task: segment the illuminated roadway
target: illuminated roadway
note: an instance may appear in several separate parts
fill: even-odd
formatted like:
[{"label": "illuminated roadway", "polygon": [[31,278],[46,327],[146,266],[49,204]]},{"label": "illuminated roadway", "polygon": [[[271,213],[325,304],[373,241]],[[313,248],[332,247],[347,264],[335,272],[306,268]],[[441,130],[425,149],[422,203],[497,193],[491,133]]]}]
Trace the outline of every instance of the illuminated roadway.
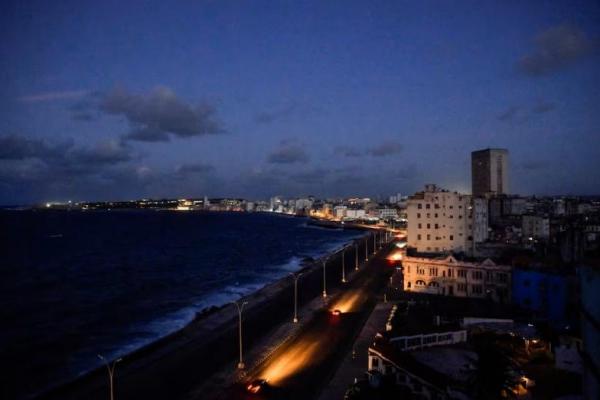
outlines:
[{"label": "illuminated roadway", "polygon": [[[299,334],[289,342],[282,345],[263,363],[250,369],[244,381],[229,388],[220,394],[219,399],[306,399],[315,398],[321,389],[330,379],[344,355],[349,351],[355,337],[368,317],[393,271],[393,267],[384,257],[387,251],[383,250],[361,271],[335,296],[328,298],[322,311],[316,313],[312,319],[305,324]],[[256,394],[249,393],[246,389],[246,384],[256,379],[266,379],[269,383]],[[341,310],[341,315],[333,315],[332,310]]]}]

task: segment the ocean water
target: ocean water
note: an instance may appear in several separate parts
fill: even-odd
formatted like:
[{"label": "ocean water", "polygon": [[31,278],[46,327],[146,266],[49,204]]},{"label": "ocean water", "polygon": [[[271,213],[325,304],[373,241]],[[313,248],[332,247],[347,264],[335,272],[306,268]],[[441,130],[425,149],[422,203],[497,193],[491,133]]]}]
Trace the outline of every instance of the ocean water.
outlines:
[{"label": "ocean water", "polygon": [[185,326],[202,309],[234,300],[298,269],[304,257],[317,257],[361,236],[361,232],[317,228],[306,224],[306,219],[263,214],[146,211],[0,211],[0,357],[3,371],[0,392],[24,398],[45,388],[50,384],[70,379],[100,365],[96,353],[111,358],[125,354]]}]

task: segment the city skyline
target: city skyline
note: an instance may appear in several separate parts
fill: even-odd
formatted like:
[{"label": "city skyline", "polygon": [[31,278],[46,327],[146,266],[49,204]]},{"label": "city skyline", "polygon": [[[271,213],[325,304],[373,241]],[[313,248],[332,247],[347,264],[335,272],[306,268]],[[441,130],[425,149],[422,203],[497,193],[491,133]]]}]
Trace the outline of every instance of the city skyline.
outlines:
[{"label": "city skyline", "polygon": [[25,204],[49,201],[127,200],[131,198],[224,197],[267,198],[273,195],[333,197],[388,195],[394,193],[414,193],[427,182],[464,193],[470,193],[470,151],[492,146],[510,150],[510,193],[526,195],[595,195],[600,184],[599,118],[593,106],[600,101],[598,44],[600,7],[592,2],[561,2],[550,7],[539,4],[462,3],[450,6],[436,3],[398,4],[392,2],[327,4],[204,2],[191,6],[97,4],[8,3],[2,21],[0,81],[5,89],[0,98],[0,204]]}]

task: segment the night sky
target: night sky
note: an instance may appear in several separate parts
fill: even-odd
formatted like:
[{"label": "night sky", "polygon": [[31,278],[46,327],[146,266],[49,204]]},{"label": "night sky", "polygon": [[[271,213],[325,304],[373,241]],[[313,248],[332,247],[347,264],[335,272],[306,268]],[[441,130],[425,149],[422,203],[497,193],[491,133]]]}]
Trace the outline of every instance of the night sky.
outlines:
[{"label": "night sky", "polygon": [[509,148],[511,192],[523,194],[600,194],[600,4],[596,1],[430,1],[264,1],[172,1],[77,1],[3,2],[0,17],[0,192],[0,205],[50,201],[126,199],[147,197],[238,196],[263,199],[273,195],[384,196],[398,192],[409,195],[431,181],[452,190],[470,192],[470,151],[483,147]]}]

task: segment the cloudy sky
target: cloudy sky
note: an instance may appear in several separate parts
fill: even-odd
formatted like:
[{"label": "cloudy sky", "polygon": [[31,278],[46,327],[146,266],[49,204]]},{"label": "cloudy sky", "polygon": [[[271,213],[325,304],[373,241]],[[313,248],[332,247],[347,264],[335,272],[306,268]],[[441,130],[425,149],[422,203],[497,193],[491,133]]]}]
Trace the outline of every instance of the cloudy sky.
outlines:
[{"label": "cloudy sky", "polygon": [[488,147],[507,147],[510,152],[512,192],[524,194],[600,194],[600,7],[596,1],[409,1],[220,1],[183,2],[143,1],[4,1],[0,20],[0,205],[63,200],[127,199],[144,197],[219,196],[268,197],[275,194],[331,196],[362,195],[374,196],[413,192],[429,181],[465,193],[470,190],[470,150]]}]

